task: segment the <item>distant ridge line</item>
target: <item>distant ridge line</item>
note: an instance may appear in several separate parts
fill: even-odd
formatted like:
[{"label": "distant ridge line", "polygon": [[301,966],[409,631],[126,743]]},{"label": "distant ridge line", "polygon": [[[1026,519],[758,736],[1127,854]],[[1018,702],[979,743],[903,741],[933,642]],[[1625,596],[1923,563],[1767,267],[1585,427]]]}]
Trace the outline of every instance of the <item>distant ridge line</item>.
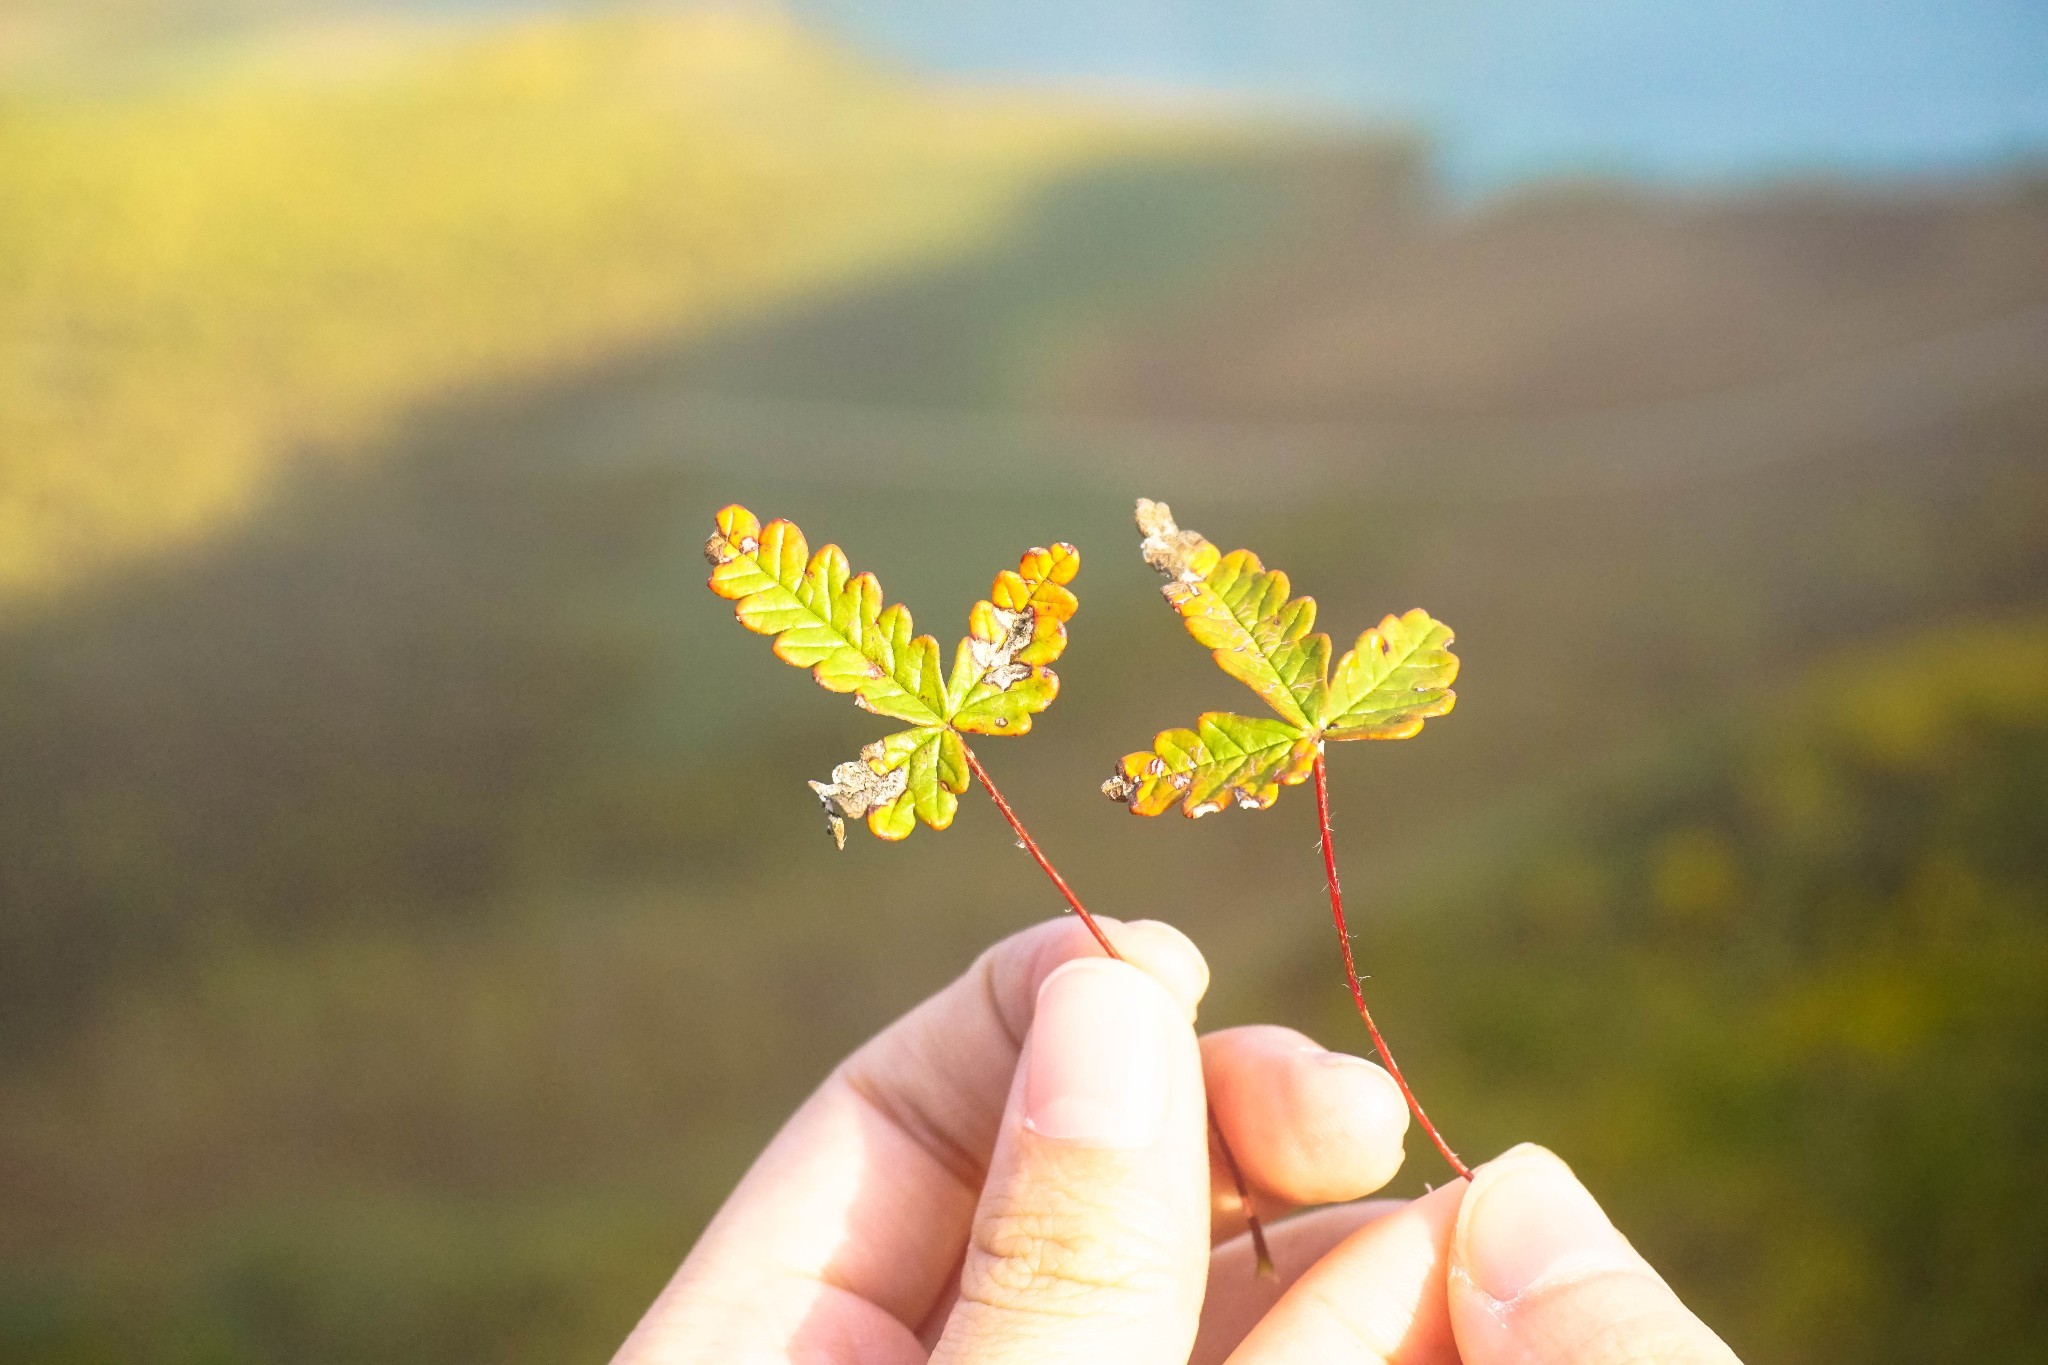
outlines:
[{"label": "distant ridge line", "polygon": [[1775,378],[1730,391],[1557,417],[1454,417],[1396,420],[1247,420],[1075,414],[845,402],[681,389],[608,405],[607,425],[656,426],[677,439],[618,443],[636,453],[587,463],[593,473],[703,463],[706,445],[746,449],[750,471],[829,479],[842,461],[862,483],[979,484],[982,461],[1018,455],[1059,460],[1074,481],[1117,487],[1156,471],[1162,459],[1208,467],[1255,460],[1263,478],[1288,487],[1312,483],[1339,461],[1377,464],[1389,490],[1448,492],[1492,498],[1517,498],[1596,488],[1675,486],[1742,476],[1846,442],[1902,436],[1963,410],[2048,389],[2048,304],[1992,321],[1787,378]]}]

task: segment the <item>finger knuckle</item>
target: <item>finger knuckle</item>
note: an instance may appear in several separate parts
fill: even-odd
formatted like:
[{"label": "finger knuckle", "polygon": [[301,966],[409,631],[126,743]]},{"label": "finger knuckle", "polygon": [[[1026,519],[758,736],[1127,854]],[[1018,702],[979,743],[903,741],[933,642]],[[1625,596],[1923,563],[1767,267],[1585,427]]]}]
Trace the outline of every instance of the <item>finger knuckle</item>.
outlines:
[{"label": "finger knuckle", "polygon": [[1733,1365],[1734,1357],[1647,1271],[1610,1273],[1560,1287],[1559,1302],[1551,1306],[1556,1328],[1543,1359],[1583,1365]]},{"label": "finger knuckle", "polygon": [[1069,1194],[1048,1198],[1041,1191],[1028,1205],[999,1199],[984,1207],[977,1220],[961,1275],[961,1298],[1003,1311],[1054,1316],[1079,1315],[1097,1311],[1106,1299],[1146,1288],[1169,1273],[1160,1234],[1147,1226],[1160,1221],[1104,1208],[1099,1202]]},{"label": "finger knuckle", "polygon": [[1698,1334],[1670,1322],[1638,1320],[1634,1322],[1610,1324],[1595,1331],[1579,1353],[1570,1358],[1574,1361],[1590,1361],[1605,1365],[1718,1365],[1719,1357],[1705,1354]]}]

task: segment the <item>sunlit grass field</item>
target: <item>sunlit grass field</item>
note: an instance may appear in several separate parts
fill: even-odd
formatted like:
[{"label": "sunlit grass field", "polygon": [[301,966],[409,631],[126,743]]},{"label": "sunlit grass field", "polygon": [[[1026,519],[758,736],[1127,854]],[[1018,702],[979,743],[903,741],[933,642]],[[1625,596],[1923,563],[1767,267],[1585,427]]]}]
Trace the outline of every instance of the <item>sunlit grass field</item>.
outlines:
[{"label": "sunlit grass field", "polygon": [[1046,179],[1136,144],[1133,125],[1074,107],[930,90],[872,69],[773,18],[703,11],[475,26],[372,23],[194,45],[170,54],[11,71],[0,89],[0,610],[247,513],[283,462],[310,452],[345,459],[423,399],[578,368],[659,337],[682,336],[834,282],[967,249]]}]

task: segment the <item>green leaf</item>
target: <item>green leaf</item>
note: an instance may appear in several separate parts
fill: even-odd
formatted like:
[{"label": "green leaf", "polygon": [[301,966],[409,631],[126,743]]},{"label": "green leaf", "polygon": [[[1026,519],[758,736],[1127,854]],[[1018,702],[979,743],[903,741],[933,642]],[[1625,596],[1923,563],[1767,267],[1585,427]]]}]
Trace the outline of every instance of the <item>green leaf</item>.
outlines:
[{"label": "green leaf", "polygon": [[906,780],[902,792],[886,807],[879,807],[868,814],[869,829],[879,837],[893,841],[909,835],[916,819],[937,830],[949,827],[957,810],[957,795],[965,791],[970,777],[963,742],[957,733],[945,727],[921,727],[888,736],[862,750],[869,767],[886,778],[900,772]]},{"label": "green leaf", "polygon": [[734,505],[721,510],[705,551],[714,569],[708,585],[715,594],[736,600],[735,615],[748,629],[774,637],[774,652],[786,662],[811,669],[816,680],[830,691],[854,693],[865,709],[915,724],[943,724],[948,709],[934,639],[913,635],[910,612],[899,604],[883,608],[879,584],[872,574],[852,575],[843,551],[829,543],[811,556],[801,530],[784,519],[763,526],[747,509]]},{"label": "green leaf", "polygon": [[1050,550],[1034,548],[1022,557],[1018,570],[998,573],[988,599],[976,603],[970,614],[970,631],[958,647],[948,693],[954,704],[946,719],[957,729],[971,733],[1007,736],[1026,734],[1031,726],[1031,716],[1048,708],[1058,693],[1058,678],[1047,665],[1060,656],[1066,645],[1065,622],[1072,617],[1079,603],[1067,586],[1079,569],[1079,553],[1071,545],[1061,544]]},{"label": "green leaf", "polygon": [[735,601],[735,616],[750,630],[773,637],[777,657],[809,669],[827,690],[853,694],[858,706],[913,725],[863,748],[860,758],[836,766],[829,781],[811,783],[825,809],[829,828],[843,848],[845,821],[862,818],[878,838],[906,838],[919,821],[938,830],[949,826],[971,775],[962,734],[1021,735],[1057,696],[1059,681],[1048,665],[1063,653],[1077,600],[1068,587],[1079,569],[1079,552],[1067,543],[1026,551],[1016,569],[997,573],[988,599],[976,603],[949,676],[941,672],[937,642],[930,635],[914,635],[908,608],[885,604],[873,574],[854,575],[841,549],[829,544],[812,554],[799,528],[782,519],[763,525],[748,509],[734,504],[720,511],[706,548],[712,592]]},{"label": "green leaf", "polygon": [[1141,815],[1157,815],[1178,801],[1190,819],[1216,811],[1233,801],[1242,808],[1264,808],[1274,803],[1281,785],[1297,785],[1309,776],[1319,745],[1299,727],[1280,720],[1224,713],[1206,713],[1198,718],[1196,730],[1174,729],[1159,733],[1152,749],[1127,755],[1103,790]]},{"label": "green leaf", "polygon": [[1448,650],[1454,636],[1449,628],[1418,608],[1400,617],[1389,616],[1359,637],[1356,647],[1341,657],[1330,685],[1322,731],[1332,740],[1408,738],[1418,732],[1426,719],[1446,715],[1455,705],[1455,693],[1449,689],[1459,670],[1459,660]]},{"label": "green leaf", "polygon": [[1162,591],[1195,638],[1209,648],[1222,670],[1246,684],[1282,717],[1308,728],[1320,707],[1331,647],[1326,635],[1312,634],[1316,605],[1311,597],[1289,599],[1289,581],[1284,571],[1266,571],[1256,555],[1244,549],[1219,557],[1205,539],[1174,526],[1168,506],[1148,501],[1140,502],[1140,527],[1149,528],[1145,545],[1148,562],[1165,557],[1170,546],[1187,555]]},{"label": "green leaf", "polygon": [[1225,672],[1250,686],[1279,716],[1277,721],[1214,713],[1201,716],[1196,730],[1173,729],[1159,734],[1152,749],[1127,756],[1103,790],[1139,814],[1156,815],[1178,800],[1189,817],[1210,813],[1232,800],[1248,809],[1269,806],[1282,785],[1298,784],[1309,774],[1325,740],[1398,739],[1417,734],[1426,719],[1449,713],[1456,699],[1449,687],[1458,670],[1450,629],[1418,608],[1364,633],[1331,673],[1329,637],[1313,630],[1317,606],[1311,597],[1290,598],[1287,575],[1264,567],[1248,549],[1224,554],[1199,533],[1178,527],[1167,504],[1140,499],[1137,511],[1143,557],[1170,580],[1162,591],[1189,629]]}]

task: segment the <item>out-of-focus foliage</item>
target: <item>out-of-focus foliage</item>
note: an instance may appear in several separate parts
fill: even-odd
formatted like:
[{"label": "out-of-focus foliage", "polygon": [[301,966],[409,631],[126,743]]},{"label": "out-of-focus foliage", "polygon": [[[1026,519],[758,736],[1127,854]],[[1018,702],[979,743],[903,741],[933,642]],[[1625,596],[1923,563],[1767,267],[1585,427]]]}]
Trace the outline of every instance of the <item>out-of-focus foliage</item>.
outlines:
[{"label": "out-of-focus foliage", "polygon": [[1420,732],[1426,719],[1447,715],[1454,705],[1458,659],[1449,651],[1453,632],[1420,609],[1385,618],[1338,661],[1332,677],[1330,637],[1313,631],[1317,605],[1312,597],[1289,598],[1290,582],[1283,570],[1266,570],[1256,554],[1244,548],[1225,555],[1198,533],[1177,527],[1166,504],[1140,498],[1137,516],[1146,562],[1169,577],[1163,594],[1222,670],[1250,688],[1280,716],[1279,721],[1211,711],[1199,717],[1196,730],[1171,729],[1156,736],[1152,749],[1126,755],[1103,791],[1138,815],[1157,815],[1177,802],[1190,819],[1218,811],[1231,801],[1248,810],[1271,807],[1281,785],[1298,785],[1308,777],[1325,740],[1406,739]]},{"label": "out-of-focus foliage", "polygon": [[1114,139],[1099,116],[960,94],[943,98],[882,77],[784,22],[713,10],[483,28],[373,24],[203,50],[182,64],[135,59],[127,71],[91,67],[34,80],[17,71],[0,94],[0,607],[249,513],[284,460],[311,446],[345,457],[425,398],[585,365],[898,260],[929,260],[974,243],[1048,176],[1105,154]]},{"label": "out-of-focus foliage", "polygon": [[[1555,1145],[1609,1198],[1621,1224],[1749,1360],[2023,1363],[2048,1355],[2048,1205],[2036,1159],[2048,1109],[2048,887],[2048,622],[1957,624],[1831,665],[1791,695],[1704,729],[1680,751],[1580,795],[1572,821],[1540,821],[1519,848],[1492,849],[1450,896],[1422,890],[1394,917],[1361,918],[1361,960],[1399,1011],[1396,1046],[1443,1116],[1482,1148],[1528,1137]],[[1324,972],[1319,953],[1294,968],[1304,987]],[[1349,1022],[1334,999],[1323,1014],[1332,1034]]]},{"label": "out-of-focus foliage", "polygon": [[949,828],[970,775],[962,734],[1021,736],[1058,695],[1059,677],[1048,667],[1067,647],[1066,624],[1079,605],[1067,586],[1079,571],[1080,553],[1069,543],[1026,550],[1017,569],[998,572],[989,598],[975,603],[950,675],[942,675],[938,645],[931,635],[913,636],[912,616],[901,603],[884,607],[881,586],[872,573],[853,574],[843,550],[829,543],[812,555],[801,531],[786,519],[763,524],[743,506],[722,508],[706,547],[712,592],[735,602],[735,617],[749,630],[774,637],[774,653],[785,662],[809,669],[826,690],[851,694],[861,708],[914,726],[866,745],[859,758],[836,766],[830,783],[810,782],[821,798],[836,844],[844,848],[844,819],[864,818],[873,835],[891,841],[909,836],[919,819],[933,829]]}]

